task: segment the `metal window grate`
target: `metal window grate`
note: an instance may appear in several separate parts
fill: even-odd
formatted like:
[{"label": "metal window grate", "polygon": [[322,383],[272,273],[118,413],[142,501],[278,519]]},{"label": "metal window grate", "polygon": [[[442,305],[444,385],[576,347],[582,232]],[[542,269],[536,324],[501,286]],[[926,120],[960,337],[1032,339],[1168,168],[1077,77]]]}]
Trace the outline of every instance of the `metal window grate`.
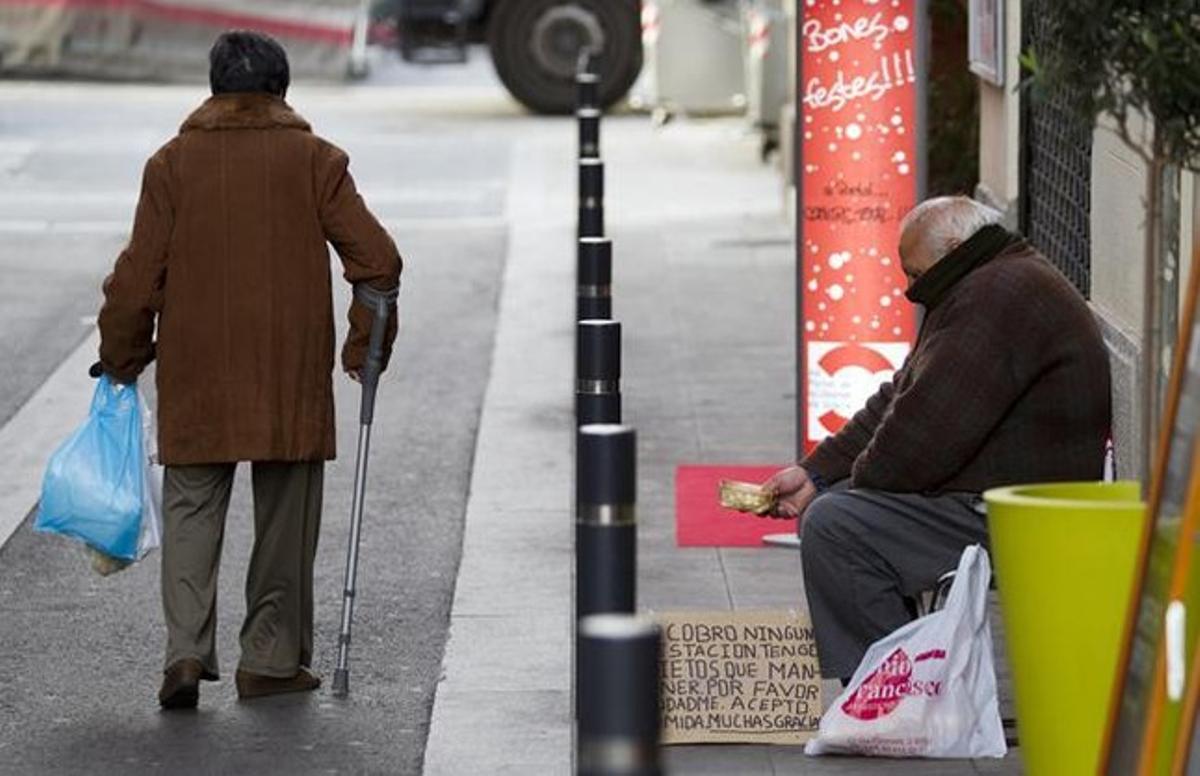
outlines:
[{"label": "metal window grate", "polygon": [[[1044,253],[1085,296],[1090,295],[1090,200],[1092,137],[1092,125],[1081,120],[1065,106],[1072,85],[1064,84],[1045,99],[1023,97],[1021,123],[1021,174],[1020,227],[1035,246]],[[1054,0],[1024,0],[1022,7],[1022,48],[1043,47],[1054,40],[1050,10]]]}]

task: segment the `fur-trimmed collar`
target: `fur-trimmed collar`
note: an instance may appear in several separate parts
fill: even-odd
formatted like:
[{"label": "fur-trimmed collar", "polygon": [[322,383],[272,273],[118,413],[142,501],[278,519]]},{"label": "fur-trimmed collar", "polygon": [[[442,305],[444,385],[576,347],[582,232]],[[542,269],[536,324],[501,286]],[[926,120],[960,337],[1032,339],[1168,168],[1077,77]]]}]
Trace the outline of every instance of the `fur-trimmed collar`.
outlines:
[{"label": "fur-trimmed collar", "polygon": [[181,132],[196,130],[259,129],[290,128],[311,131],[310,125],[302,118],[281,98],[266,93],[227,93],[212,96],[190,115],[181,127]]}]

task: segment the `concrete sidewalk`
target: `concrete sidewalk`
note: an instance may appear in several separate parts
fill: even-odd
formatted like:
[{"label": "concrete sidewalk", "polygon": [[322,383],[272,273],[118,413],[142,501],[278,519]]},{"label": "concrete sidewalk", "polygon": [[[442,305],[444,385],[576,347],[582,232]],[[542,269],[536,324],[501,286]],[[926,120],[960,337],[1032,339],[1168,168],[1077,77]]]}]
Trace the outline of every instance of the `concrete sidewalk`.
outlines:
[{"label": "concrete sidewalk", "polygon": [[[615,254],[614,313],[624,324],[626,421],[636,426],[639,434],[639,608],[651,611],[687,609],[785,609],[805,606],[797,551],[778,548],[678,548],[675,542],[674,472],[683,463],[786,465],[793,460],[795,446],[794,249],[775,170],[755,165],[751,141],[736,141],[728,124],[672,127],[656,144],[607,144],[611,200],[616,207],[610,222]],[[687,774],[955,774],[1020,772],[1015,753],[1003,761],[907,761],[849,758],[807,758],[798,746],[668,746],[665,761],[670,771]],[[673,191],[653,191],[640,170],[654,169],[653,178]],[[662,201],[672,203],[658,222],[647,215]],[[840,686],[826,682],[826,703],[831,702]]]},{"label": "concrete sidewalk", "polygon": [[[603,126],[609,234],[614,240],[614,317],[624,324],[624,419],[638,429],[639,606],[641,610],[792,608],[803,605],[798,553],[784,549],[679,549],[674,539],[674,472],[679,463],[787,464],[794,450],[793,252],[776,170],[757,164],[755,140],[742,134],[741,121],[679,122],[657,130],[641,117],[609,117]],[[508,258],[491,382],[485,399],[443,682],[437,692],[425,762],[426,774],[569,772],[571,766],[570,661],[572,483],[571,424],[574,187],[574,128],[565,122],[544,124],[515,150]],[[806,758],[799,748],[763,746],[670,747],[664,756],[670,772],[717,774],[938,774],[1019,773],[1019,760],[949,762]]]},{"label": "concrete sidewalk", "polygon": [[443,670],[432,713],[424,763],[425,774],[558,774],[571,770],[572,519],[572,332],[574,267],[569,259],[574,225],[561,205],[573,199],[572,139],[562,122],[542,122],[515,144],[511,160],[508,248],[490,380],[484,397],[464,529],[463,554],[456,586]]}]

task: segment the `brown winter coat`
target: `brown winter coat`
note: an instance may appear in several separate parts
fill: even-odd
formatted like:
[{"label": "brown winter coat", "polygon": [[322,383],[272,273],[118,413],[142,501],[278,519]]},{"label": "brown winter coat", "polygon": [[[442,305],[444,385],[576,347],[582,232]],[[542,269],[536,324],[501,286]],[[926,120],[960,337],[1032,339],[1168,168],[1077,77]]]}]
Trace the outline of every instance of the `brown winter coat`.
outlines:
[{"label": "brown winter coat", "polygon": [[[179,134],[151,157],[146,166],[131,239],[104,285],[105,301],[99,317],[102,366],[115,380],[132,381],[157,357],[159,455],[163,463],[174,465],[252,460],[321,460],[335,457],[333,392],[334,330],[328,241],[338,251],[347,281],[385,289],[397,286],[402,262],[393,242],[357,194],[345,153],[322,139],[281,99],[263,94],[230,94],[211,97],[185,121]],[[370,312],[356,301],[350,311],[351,330],[341,356],[345,369],[362,367],[371,320]],[[389,352],[395,333],[394,324],[387,338]]]},{"label": "brown winter coat", "polygon": [[852,487],[901,492],[979,491],[1008,484],[1101,478],[1111,410],[1109,361],[1099,328],[1085,300],[1055,268],[1025,241],[1020,239],[958,281],[926,316],[912,356],[838,434],[825,440],[800,464],[829,484],[848,477]]}]

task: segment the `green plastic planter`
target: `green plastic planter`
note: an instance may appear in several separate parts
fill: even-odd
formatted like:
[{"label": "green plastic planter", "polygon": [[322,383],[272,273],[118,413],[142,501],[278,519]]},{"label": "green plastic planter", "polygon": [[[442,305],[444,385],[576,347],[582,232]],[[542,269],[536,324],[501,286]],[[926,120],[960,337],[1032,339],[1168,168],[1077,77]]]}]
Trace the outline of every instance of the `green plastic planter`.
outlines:
[{"label": "green plastic planter", "polygon": [[1145,505],[1136,482],[1099,483],[1090,482],[1013,486],[985,492],[993,558],[1014,684],[1020,746],[1027,776],[1091,776],[1096,770],[1130,594]]}]

